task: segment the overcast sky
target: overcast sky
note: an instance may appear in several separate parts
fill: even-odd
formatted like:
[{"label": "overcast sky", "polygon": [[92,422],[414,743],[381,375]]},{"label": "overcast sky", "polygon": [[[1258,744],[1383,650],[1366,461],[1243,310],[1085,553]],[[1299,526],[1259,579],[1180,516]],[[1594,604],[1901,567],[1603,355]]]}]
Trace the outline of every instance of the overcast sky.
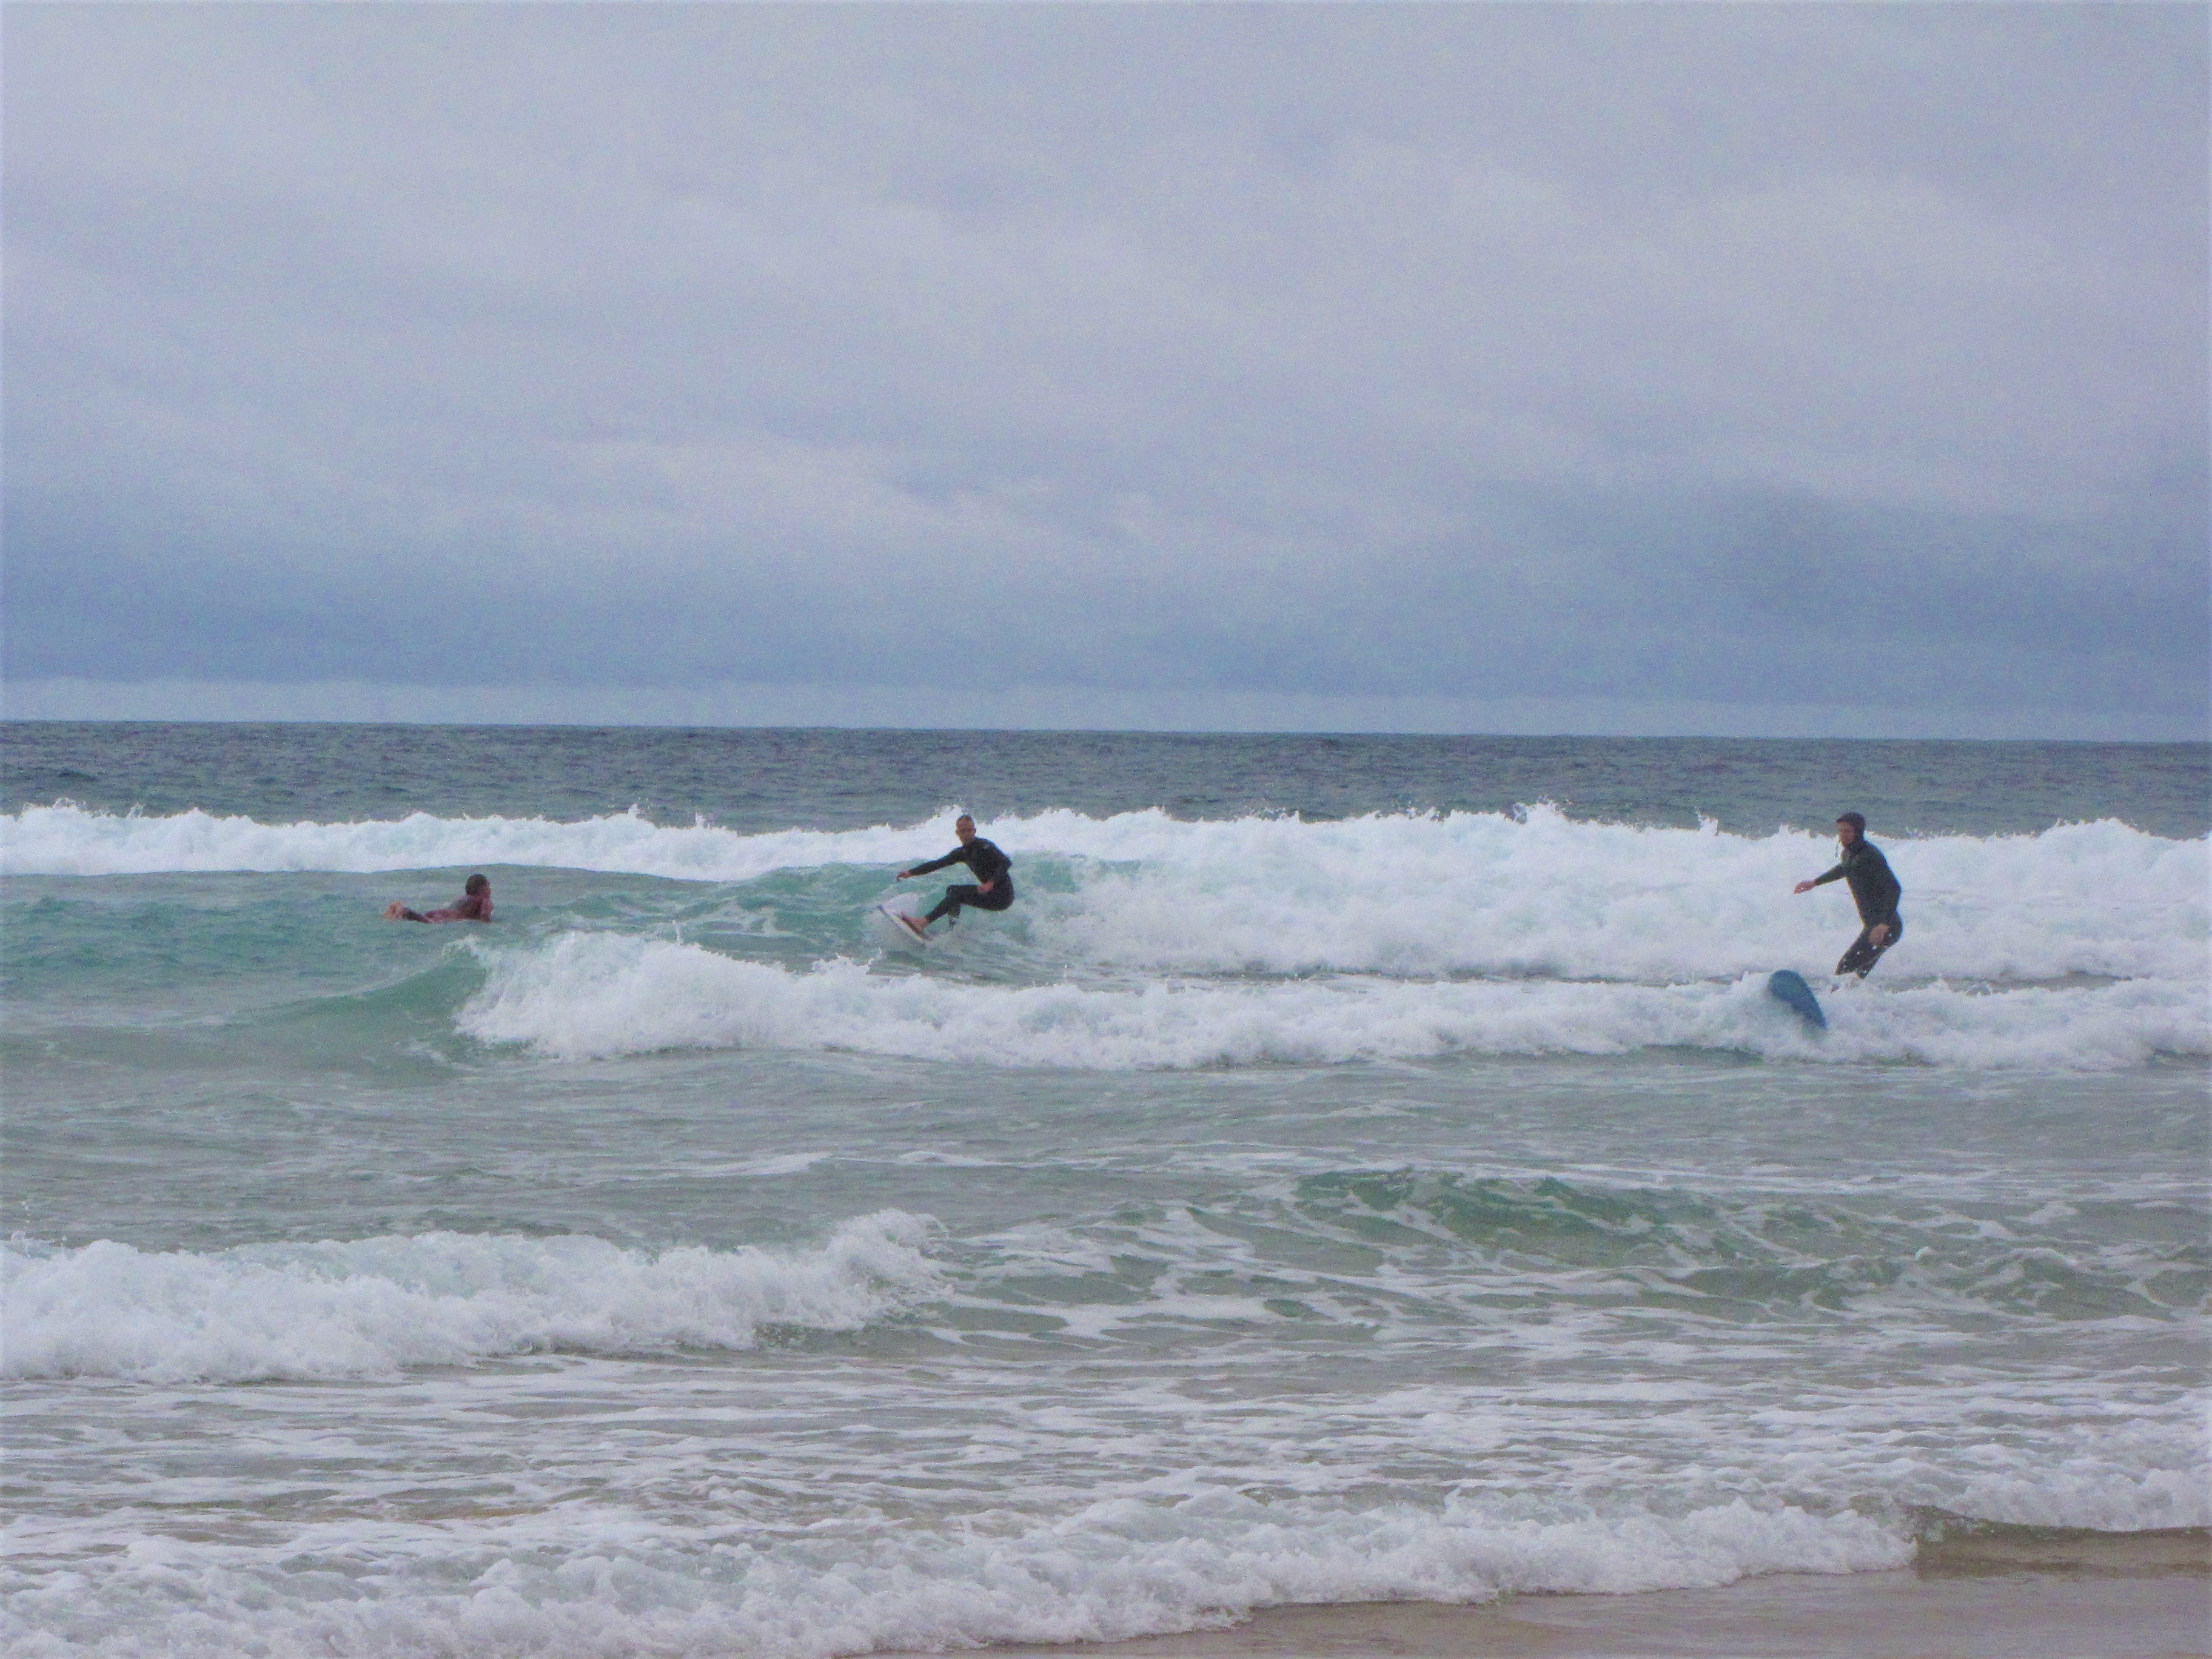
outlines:
[{"label": "overcast sky", "polygon": [[2203,737],[2208,715],[2207,9],[2195,5],[27,6],[5,14],[6,667],[9,713],[526,719]]}]

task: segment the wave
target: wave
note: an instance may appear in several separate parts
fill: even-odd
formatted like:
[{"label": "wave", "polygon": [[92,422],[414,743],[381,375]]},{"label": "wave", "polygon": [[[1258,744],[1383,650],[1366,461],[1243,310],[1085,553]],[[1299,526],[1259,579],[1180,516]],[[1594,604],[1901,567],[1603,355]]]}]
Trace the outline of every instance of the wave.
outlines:
[{"label": "wave", "polygon": [[2026,1571],[2136,1577],[2169,1574],[2203,1577],[2212,1557],[2212,1539],[2203,1523],[2121,1529],[2011,1524],[1967,1517],[1930,1507],[1914,1516],[1919,1545],[1914,1565],[1921,1576],[1984,1576]]},{"label": "wave", "polygon": [[11,874],[104,875],[235,872],[342,872],[363,873],[481,866],[563,868],[723,882],[747,880],[778,869],[848,863],[912,861],[917,843],[952,842],[949,818],[925,828],[744,834],[698,823],[686,827],[658,825],[635,810],[574,822],[495,816],[449,818],[418,812],[397,820],[276,823],[192,809],[173,815],[102,813],[65,802],[0,816],[0,871]]},{"label": "wave", "polygon": [[6,1325],[0,1374],[18,1377],[85,1376],[161,1382],[358,1378],[537,1350],[629,1354],[683,1347],[750,1349],[772,1328],[853,1330],[935,1293],[940,1279],[926,1251],[931,1223],[888,1209],[844,1222],[819,1249],[787,1253],[681,1246],[653,1254],[588,1237],[529,1237],[442,1232],[297,1245],[255,1245],[210,1254],[147,1252],[110,1240],[70,1249],[17,1241],[0,1250]]},{"label": "wave", "polygon": [[646,1539],[633,1523],[551,1550],[543,1532],[452,1537],[425,1528],[402,1567],[370,1576],[324,1572],[313,1599],[295,1588],[302,1571],[344,1549],[339,1537],[298,1538],[267,1565],[210,1547],[173,1542],[75,1574],[66,1598],[24,1596],[27,1625],[70,1624],[89,1640],[49,1651],[137,1652],[149,1633],[177,1659],[251,1651],[601,1656],[703,1652],[800,1659],[881,1651],[934,1651],[1012,1643],[1097,1642],[1218,1627],[1265,1606],[1417,1600],[1480,1603],[1509,1592],[1617,1592],[1726,1584],[1754,1574],[1876,1571],[1909,1563],[1914,1545],[1899,1529],[1859,1515],[1733,1501],[1672,1515],[1638,1510],[1546,1520],[1504,1517],[1468,1504],[1351,1510],[1317,1502],[1278,1504],[1212,1493],[1176,1501],[1109,1498],[1047,1523],[1000,1511],[957,1531],[914,1525],[835,1550],[746,1535],[692,1539],[665,1526]]},{"label": "wave", "polygon": [[[1488,974],[1662,981],[1826,964],[1857,925],[1840,884],[1792,897],[1790,885],[1832,860],[1832,845],[1808,831],[1763,836],[1578,822],[1540,806],[1516,814],[1381,815],[1323,823],[1272,817],[1190,823],[1153,810],[1097,818],[1057,810],[986,826],[1015,855],[1024,901],[1003,924],[1058,964],[1174,973]],[[800,905],[822,955],[858,949],[856,911],[900,865],[951,843],[947,824],[748,835],[706,825],[659,826],[633,812],[572,823],[498,817],[273,825],[192,811],[164,817],[105,815],[63,804],[0,817],[0,868],[21,876],[240,871],[371,872],[507,865],[744,884],[787,870],[845,869],[855,878]],[[2212,930],[2212,843],[2156,837],[2113,820],[2008,836],[1942,836],[1889,844],[1905,891],[1908,937],[1885,974],[2044,982],[2076,975],[2203,981]],[[765,905],[799,903],[792,894],[762,894]]]},{"label": "wave", "polygon": [[[1595,1297],[1616,1306],[1650,1304],[1734,1318],[1796,1317],[1814,1309],[1863,1311],[1886,1326],[1912,1304],[1954,1316],[1961,1307],[2058,1320],[2193,1319],[2206,1308],[2212,1278],[2197,1228],[2185,1222],[2171,1232],[2163,1196],[2151,1206],[2105,1206],[2086,1229],[2077,1212],[1965,1221],[1953,1204],[1915,1205],[1893,1194],[1877,1205],[1856,1204],[1834,1194],[1717,1194],[1565,1179],[1467,1176],[1449,1171],[1365,1170],[1305,1176],[1256,1212],[1273,1229],[1384,1252],[1390,1280],[1369,1291],[1413,1292],[1439,1273],[1428,1294],[1531,1294],[1559,1307]],[[1290,1279],[1293,1265],[1268,1261],[1268,1271]],[[1235,1279],[1235,1265],[1207,1264]]]},{"label": "wave", "polygon": [[[1668,981],[1831,962],[1858,924],[1840,883],[1798,897],[1789,888],[1832,863],[1832,844],[1806,832],[1762,836],[1575,822],[1546,808],[1518,816],[1390,817],[1310,824],[1276,819],[1195,825],[1115,823],[1069,899],[1038,902],[1032,927],[1079,957],[1107,963],[1185,971],[1476,973]],[[1891,845],[1904,886],[1914,974],[2042,980],[2074,973],[2202,976],[2211,919],[2205,899],[2212,870],[2205,843],[2163,841],[2111,821],[2011,837],[1944,837]]]},{"label": "wave", "polygon": [[805,971],[732,958],[695,945],[605,933],[573,933],[523,950],[478,947],[489,963],[486,982],[456,1016],[463,1032],[489,1044],[520,1044],[551,1059],[586,1060],[676,1049],[759,1048],[837,1050],[1010,1066],[1118,1070],[1427,1058],[1455,1053],[1603,1055],[1664,1048],[1719,1050],[1825,1062],[1905,1061],[1953,1066],[2107,1069],[2141,1065],[2156,1055],[2212,1054],[2212,1012],[2200,988],[2154,981],[1975,994],[1942,984],[1888,992],[1860,988],[1830,999],[1831,1030],[1814,1036],[1766,995],[1760,980],[1661,986],[1528,981],[1418,982],[1354,978],[1263,983],[1155,982],[1128,988],[1059,984],[1012,988],[872,973],[858,963],[835,961]]},{"label": "wave", "polygon": [[33,1562],[9,1609],[19,1651],[222,1659],[235,1652],[556,1656],[612,1659],[678,1652],[796,1659],[1139,1638],[1219,1629],[1266,1607],[1417,1601],[1474,1606],[1513,1595],[1619,1594],[1722,1586],[1765,1575],[1895,1571],[1924,1554],[1937,1572],[2015,1570],[2024,1555],[2046,1569],[2138,1571],[2151,1551],[2167,1571],[2192,1571],[2202,1557],[2202,1531],[2141,1537],[1973,1527],[1977,1554],[1945,1543],[1941,1522],[1738,1498],[1670,1512],[1630,1507],[1563,1516],[1512,1516],[1473,1500],[1354,1510],[1312,1500],[1270,1503],[1212,1492],[1186,1498],[1106,1498],[1051,1521],[986,1513],[957,1531],[917,1524],[828,1547],[761,1539],[758,1531],[588,1521],[374,1529],[374,1544],[404,1558],[374,1575],[342,1570],[368,1540],[339,1525],[306,1528],[265,1554],[170,1537],[81,1567],[49,1589]]}]

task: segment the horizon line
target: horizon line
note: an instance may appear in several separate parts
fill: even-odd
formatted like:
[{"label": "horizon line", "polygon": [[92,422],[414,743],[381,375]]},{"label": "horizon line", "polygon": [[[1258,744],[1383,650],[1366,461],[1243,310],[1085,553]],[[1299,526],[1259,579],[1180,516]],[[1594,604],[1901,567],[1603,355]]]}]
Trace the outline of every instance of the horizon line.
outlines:
[{"label": "horizon line", "polygon": [[765,732],[941,736],[1114,737],[1396,738],[1445,741],[1577,741],[1629,743],[1707,742],[1778,744],[1963,744],[2027,746],[2212,747],[2212,737],[2188,738],[1947,735],[1879,736],[1688,732],[1674,732],[1388,731],[1379,729],[940,726],[874,726],[837,724],[702,723],[649,720],[618,721],[338,718],[235,716],[178,719],[131,715],[46,716],[0,713],[0,726],[316,726],[463,731]]},{"label": "horizon line", "polygon": [[398,685],[336,679],[294,683],[164,679],[122,681],[57,677],[0,681],[0,719],[9,722],[344,725],[525,728],[1098,732],[1202,735],[1406,736],[2165,744],[2212,742],[2207,717],[2177,696],[2162,706],[2098,710],[2009,708],[2004,709],[1653,697],[1334,694],[1176,688],[1152,690],[1015,683],[939,687],[789,683],[680,685]]}]

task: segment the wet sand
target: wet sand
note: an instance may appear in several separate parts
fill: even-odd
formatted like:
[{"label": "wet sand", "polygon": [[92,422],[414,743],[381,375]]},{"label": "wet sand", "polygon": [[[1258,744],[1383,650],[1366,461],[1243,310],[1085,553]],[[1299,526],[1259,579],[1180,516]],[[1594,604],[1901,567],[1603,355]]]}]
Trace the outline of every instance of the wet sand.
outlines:
[{"label": "wet sand", "polygon": [[990,1649],[991,1659],[1359,1659],[1364,1656],[1405,1656],[1408,1659],[2170,1659],[2212,1656],[2212,1540],[2203,1528],[2119,1535],[2047,1533],[1954,1537],[1923,1546],[1915,1567],[1887,1573],[1760,1577],[1720,1589],[1611,1595],[1510,1596],[1490,1604],[1381,1603],[1267,1608],[1231,1628],[1109,1644]]}]

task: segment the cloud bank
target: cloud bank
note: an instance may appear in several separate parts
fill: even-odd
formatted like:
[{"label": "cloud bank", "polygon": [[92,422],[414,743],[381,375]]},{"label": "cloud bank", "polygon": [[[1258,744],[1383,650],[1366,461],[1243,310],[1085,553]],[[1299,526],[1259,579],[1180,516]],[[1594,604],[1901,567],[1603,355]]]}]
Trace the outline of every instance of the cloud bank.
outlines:
[{"label": "cloud bank", "polygon": [[673,711],[744,688],[816,688],[815,707],[872,706],[856,687],[1013,725],[994,708],[1318,710],[1600,709],[1734,730],[1822,708],[1846,729],[2202,736],[2207,705],[2206,29],[2196,8],[19,7],[6,59],[7,668],[12,714],[125,686],[457,688],[513,709]]}]

